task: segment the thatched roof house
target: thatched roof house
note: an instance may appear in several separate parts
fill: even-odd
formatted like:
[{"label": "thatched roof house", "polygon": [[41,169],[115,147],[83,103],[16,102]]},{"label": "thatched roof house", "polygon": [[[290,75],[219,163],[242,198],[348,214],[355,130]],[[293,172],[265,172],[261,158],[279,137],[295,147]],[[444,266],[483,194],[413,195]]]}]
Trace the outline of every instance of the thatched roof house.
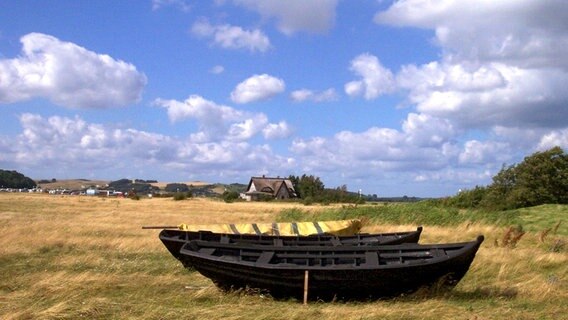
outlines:
[{"label": "thatched roof house", "polygon": [[253,200],[257,200],[264,197],[271,197],[277,199],[283,199],[296,198],[297,196],[296,192],[292,183],[289,179],[279,178],[272,178],[263,176],[261,177],[252,177],[244,194],[244,198],[249,201]]}]

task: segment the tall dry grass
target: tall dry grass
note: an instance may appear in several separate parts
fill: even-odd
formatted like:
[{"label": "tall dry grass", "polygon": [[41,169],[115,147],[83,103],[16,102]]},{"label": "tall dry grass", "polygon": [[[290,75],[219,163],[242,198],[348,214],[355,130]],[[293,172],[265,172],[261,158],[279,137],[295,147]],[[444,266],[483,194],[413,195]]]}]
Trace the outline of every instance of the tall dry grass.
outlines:
[{"label": "tall dry grass", "polygon": [[[282,210],[299,206],[292,203],[228,203],[202,199],[175,201],[171,199],[146,199],[140,200],[19,194],[0,194],[0,319],[303,319],[562,319],[568,312],[565,302],[568,298],[567,272],[568,258],[565,250],[551,251],[551,241],[559,239],[566,241],[565,237],[539,237],[538,233],[527,232],[513,247],[493,246],[494,240],[502,240],[508,229],[490,225],[466,223],[453,227],[425,226],[421,242],[451,242],[471,240],[483,233],[486,239],[467,275],[452,292],[437,294],[420,292],[414,295],[387,300],[360,302],[312,303],[306,306],[294,301],[276,301],[266,296],[238,293],[222,293],[207,279],[195,272],[185,270],[163,247],[157,238],[158,230],[142,230],[141,225],[153,225],[265,222],[273,221]],[[381,225],[364,227],[369,232],[413,230],[416,225]],[[308,207],[316,217],[321,207]]]}]

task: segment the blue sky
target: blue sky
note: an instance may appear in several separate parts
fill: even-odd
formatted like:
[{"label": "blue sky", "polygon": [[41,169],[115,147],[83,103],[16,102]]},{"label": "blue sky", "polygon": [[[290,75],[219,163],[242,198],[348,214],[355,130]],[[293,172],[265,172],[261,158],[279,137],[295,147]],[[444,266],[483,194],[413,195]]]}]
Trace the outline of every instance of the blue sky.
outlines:
[{"label": "blue sky", "polygon": [[138,178],[174,182],[199,181],[247,183],[252,175],[282,176],[308,174],[319,176],[328,188],[346,185],[351,190],[382,196],[451,196],[460,189],[489,184],[502,165],[520,162],[524,156],[556,146],[568,148],[568,7],[563,0],[484,1],[474,0],[337,1],[333,0],[298,1],[254,0],[195,1],[185,0],[113,1],[7,1],[0,2],[0,168],[19,171],[35,179],[103,179]]}]

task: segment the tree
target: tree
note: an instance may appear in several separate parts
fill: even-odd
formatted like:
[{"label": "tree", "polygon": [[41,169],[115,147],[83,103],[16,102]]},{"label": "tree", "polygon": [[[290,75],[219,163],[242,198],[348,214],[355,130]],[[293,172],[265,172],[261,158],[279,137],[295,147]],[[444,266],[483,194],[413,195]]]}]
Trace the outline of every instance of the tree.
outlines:
[{"label": "tree", "polygon": [[134,182],[129,179],[121,179],[119,180],[113,181],[109,183],[109,187],[117,191],[132,193],[132,192],[137,193],[141,193],[145,194],[159,191],[159,188],[151,185],[148,183],[144,183]]},{"label": "tree", "polygon": [[12,171],[4,170],[0,169],[0,186],[7,188],[13,188],[17,189],[24,188],[30,189],[36,187],[36,183],[30,178],[25,176],[17,171]]},{"label": "tree", "polygon": [[168,192],[174,193],[175,192],[186,192],[190,191],[189,186],[188,188],[187,184],[181,183],[170,183],[165,186],[165,191]]},{"label": "tree", "polygon": [[499,173],[492,178],[493,182],[487,189],[485,196],[479,202],[480,206],[501,210],[511,209],[515,207],[510,198],[516,183],[516,179],[515,166],[509,166],[503,165]]},{"label": "tree", "polygon": [[449,202],[450,204],[459,208],[469,208],[478,207],[483,200],[487,193],[487,188],[482,186],[477,186],[473,189],[460,191],[455,197],[450,198]]},{"label": "tree", "polygon": [[516,168],[516,183],[514,192],[511,195],[514,201],[522,207],[532,206],[547,203],[568,203],[568,157],[560,147],[556,147],[543,152],[538,152],[526,158]]},{"label": "tree", "polygon": [[511,209],[538,205],[548,203],[568,204],[568,157],[560,147],[555,147],[546,151],[538,152],[524,158],[522,162],[516,165],[507,166],[503,166],[501,170],[497,175],[493,177],[493,182],[488,188],[487,193],[481,202],[482,206],[498,209]]},{"label": "tree", "polygon": [[288,179],[292,182],[297,193],[300,198],[312,197],[316,197],[322,194],[325,188],[323,183],[320,178],[312,175],[308,176],[304,174],[300,177],[296,177],[291,175]]}]

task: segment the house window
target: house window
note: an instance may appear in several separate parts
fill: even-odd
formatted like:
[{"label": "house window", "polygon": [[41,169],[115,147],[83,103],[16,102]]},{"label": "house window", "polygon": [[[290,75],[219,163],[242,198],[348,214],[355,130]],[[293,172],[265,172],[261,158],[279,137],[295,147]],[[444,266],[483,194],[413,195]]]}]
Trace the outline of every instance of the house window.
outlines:
[{"label": "house window", "polygon": [[265,187],[261,189],[261,192],[272,193],[273,193],[273,189],[269,187]]}]

